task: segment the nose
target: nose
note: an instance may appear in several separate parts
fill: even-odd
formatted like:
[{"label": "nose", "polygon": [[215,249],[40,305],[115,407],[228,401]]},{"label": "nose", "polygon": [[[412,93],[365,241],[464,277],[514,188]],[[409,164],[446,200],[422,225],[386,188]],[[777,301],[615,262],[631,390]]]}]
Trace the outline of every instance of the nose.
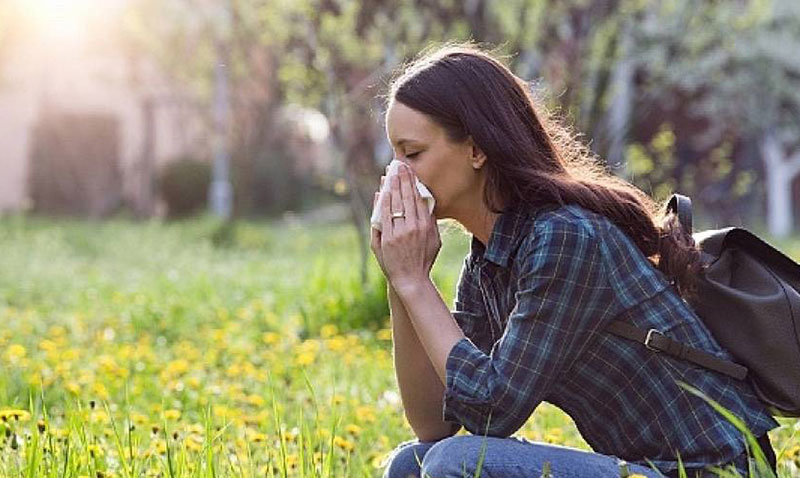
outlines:
[{"label": "nose", "polygon": [[392,159],[395,160],[401,163],[402,163],[409,168],[412,172],[416,173],[413,166],[410,161],[409,162],[407,158],[400,157],[396,155]]}]

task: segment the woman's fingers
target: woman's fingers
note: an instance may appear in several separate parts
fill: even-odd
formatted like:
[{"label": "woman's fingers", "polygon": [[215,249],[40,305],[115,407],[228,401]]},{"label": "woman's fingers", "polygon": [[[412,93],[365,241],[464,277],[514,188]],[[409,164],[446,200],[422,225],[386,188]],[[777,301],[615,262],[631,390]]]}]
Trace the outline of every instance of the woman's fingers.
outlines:
[{"label": "woman's fingers", "polygon": [[415,224],[417,220],[416,196],[418,196],[418,192],[415,185],[413,175],[411,169],[404,165],[400,169],[400,189],[402,201],[402,209],[405,213],[406,224]]},{"label": "woman's fingers", "polygon": [[381,218],[382,233],[381,237],[391,235],[392,230],[391,209],[391,190],[388,188],[381,192],[383,195],[380,206],[381,210],[380,214]]},{"label": "woman's fingers", "polygon": [[377,256],[380,250],[380,238],[381,232],[374,227],[370,227],[370,246],[373,251]]},{"label": "woman's fingers", "polygon": [[408,219],[407,217],[403,217],[393,218],[394,213],[402,212],[406,214],[401,194],[400,187],[400,179],[399,175],[393,175],[389,178],[390,184],[389,194],[390,200],[390,209],[389,220],[393,233],[398,228],[403,227]]}]

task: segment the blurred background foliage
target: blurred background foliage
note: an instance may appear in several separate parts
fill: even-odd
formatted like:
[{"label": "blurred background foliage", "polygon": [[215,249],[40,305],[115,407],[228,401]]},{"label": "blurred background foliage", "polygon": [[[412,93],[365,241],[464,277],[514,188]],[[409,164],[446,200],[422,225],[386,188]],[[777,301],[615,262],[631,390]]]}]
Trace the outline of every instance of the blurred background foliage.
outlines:
[{"label": "blurred background foliage", "polygon": [[[215,94],[222,65],[229,91],[229,114],[221,130],[230,152],[235,217],[272,216],[338,204],[358,231],[364,231],[381,171],[392,155],[383,128],[384,95],[395,71],[426,47],[448,41],[472,41],[492,48],[544,98],[544,105],[573,128],[612,169],[661,201],[676,190],[695,199],[699,227],[745,224],[783,238],[795,231],[800,188],[800,4],[794,0],[746,0],[731,2],[684,0],[397,0],[114,0],[123,6],[107,21],[117,27],[109,46],[129,65],[129,81],[151,117],[178,103],[199,123],[203,145],[173,157],[209,162],[216,146]],[[156,215],[155,200],[166,201],[166,210],[174,209],[166,189],[155,189],[167,166],[142,159],[141,164],[125,170],[122,182],[134,171],[143,186],[117,202],[101,201],[100,215],[114,213],[127,206],[140,217]],[[0,7],[0,51],[0,76],[3,55],[20,31],[13,8]],[[161,132],[146,119],[142,151],[158,151]],[[167,87],[156,90],[146,81],[154,70]],[[366,233],[359,238],[364,278],[367,253]],[[204,181],[195,181],[193,187],[204,188]]]},{"label": "blurred background foliage", "polygon": [[[332,172],[346,181],[353,211],[364,218],[382,165],[390,159],[381,125],[382,99],[392,71],[431,42],[471,40],[496,46],[519,75],[547,91],[550,107],[558,110],[614,169],[660,199],[677,190],[695,197],[712,223],[741,222],[763,216],[766,204],[764,144],[777,140],[785,151],[796,147],[800,114],[800,7],[792,0],[755,0],[738,2],[621,0],[617,1],[441,1],[313,0],[283,1],[231,0],[229,25],[219,19],[223,2],[204,2],[202,7],[184,0],[140,0],[126,18],[128,39],[142,54],[158,58],[160,66],[203,97],[210,96],[215,38],[223,37],[229,45],[237,110],[234,129],[237,168],[254,168],[263,163],[292,161],[278,153],[264,154],[285,137],[269,138],[281,104],[301,105],[322,112],[330,124],[331,155],[337,160]],[[239,200],[241,214],[263,207],[262,201]],[[241,184],[236,196],[248,197],[264,187]]]}]

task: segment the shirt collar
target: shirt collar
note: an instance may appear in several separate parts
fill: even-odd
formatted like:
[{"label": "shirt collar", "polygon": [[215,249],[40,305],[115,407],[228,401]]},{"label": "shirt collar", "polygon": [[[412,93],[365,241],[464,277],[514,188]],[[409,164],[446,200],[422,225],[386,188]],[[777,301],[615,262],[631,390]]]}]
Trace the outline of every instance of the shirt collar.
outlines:
[{"label": "shirt collar", "polygon": [[483,257],[484,259],[502,267],[507,267],[509,259],[517,244],[523,224],[528,215],[522,208],[511,208],[502,212],[497,219],[494,225],[488,242],[488,246],[484,246],[473,234],[471,246],[471,253],[477,257]]}]

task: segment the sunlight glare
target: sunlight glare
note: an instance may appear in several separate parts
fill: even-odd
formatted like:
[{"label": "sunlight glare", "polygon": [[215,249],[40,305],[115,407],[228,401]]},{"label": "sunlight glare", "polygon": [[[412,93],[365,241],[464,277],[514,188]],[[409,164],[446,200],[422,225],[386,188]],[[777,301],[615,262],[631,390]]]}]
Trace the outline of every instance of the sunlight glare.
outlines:
[{"label": "sunlight glare", "polygon": [[23,13],[37,32],[44,39],[52,41],[76,41],[84,38],[91,17],[93,13],[93,6],[98,6],[99,0],[17,0],[20,8]]}]

